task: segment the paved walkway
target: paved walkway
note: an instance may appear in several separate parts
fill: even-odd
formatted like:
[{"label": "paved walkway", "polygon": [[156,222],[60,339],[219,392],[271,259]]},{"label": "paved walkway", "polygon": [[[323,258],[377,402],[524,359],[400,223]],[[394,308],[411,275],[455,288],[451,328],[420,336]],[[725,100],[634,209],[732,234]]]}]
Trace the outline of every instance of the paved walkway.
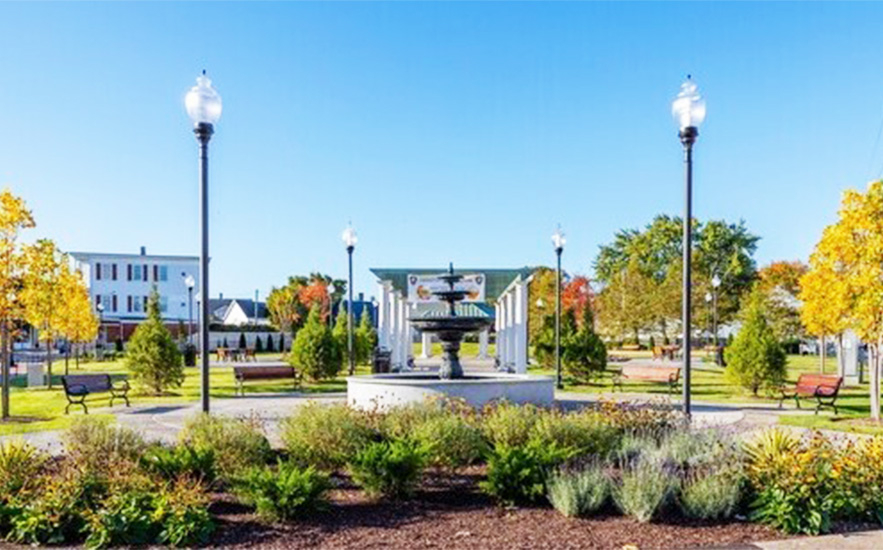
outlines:
[{"label": "paved walkway", "polygon": [[752,549],[767,550],[876,550],[883,549],[883,530],[874,530],[853,533],[799,538],[755,543],[738,546],[724,547],[730,550]]}]

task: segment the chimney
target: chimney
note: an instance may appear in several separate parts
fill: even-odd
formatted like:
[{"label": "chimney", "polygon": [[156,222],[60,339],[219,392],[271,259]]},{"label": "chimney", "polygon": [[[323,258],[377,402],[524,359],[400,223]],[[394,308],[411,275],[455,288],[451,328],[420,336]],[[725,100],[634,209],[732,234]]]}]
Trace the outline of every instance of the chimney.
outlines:
[{"label": "chimney", "polygon": [[220,293],[219,295],[219,299],[222,300],[223,300],[224,296],[223,293]]},{"label": "chimney", "polygon": [[141,256],[145,256],[146,254],[146,248],[145,246],[141,246],[140,249],[140,254]]}]

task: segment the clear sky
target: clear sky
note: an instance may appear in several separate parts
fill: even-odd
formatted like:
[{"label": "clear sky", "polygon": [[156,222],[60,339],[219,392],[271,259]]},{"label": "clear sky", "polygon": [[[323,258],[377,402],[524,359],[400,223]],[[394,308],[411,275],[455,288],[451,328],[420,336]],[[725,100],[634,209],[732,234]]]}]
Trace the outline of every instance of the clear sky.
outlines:
[{"label": "clear sky", "polygon": [[695,216],[744,221],[761,239],[757,260],[806,259],[824,226],[834,220],[841,191],[862,186],[883,173],[883,58],[879,32],[883,4],[713,3],[293,3],[13,4],[0,2],[0,182],[26,198],[39,223],[31,235],[52,237],[66,250],[136,252],[141,244],[154,253],[196,254],[199,246],[196,147],[183,106],[183,95],[205,67],[225,101],[211,151],[212,294],[248,296],[283,282],[289,274],[322,271],[345,277],[347,261],[339,235],[350,218],[361,237],[356,252],[356,291],[376,292],[368,267],[464,266],[513,267],[553,262],[551,234],[559,221],[569,237],[563,267],[574,272],[589,272],[598,247],[619,228],[642,226],[658,213],[682,214],[682,154],[669,106],[685,74],[692,73],[708,102],[708,114],[696,147]]}]

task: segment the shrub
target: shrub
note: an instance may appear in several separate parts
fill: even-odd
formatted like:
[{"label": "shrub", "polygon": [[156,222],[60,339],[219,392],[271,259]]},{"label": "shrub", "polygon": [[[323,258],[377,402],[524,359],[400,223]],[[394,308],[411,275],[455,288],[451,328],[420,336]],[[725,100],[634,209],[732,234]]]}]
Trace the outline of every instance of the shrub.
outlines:
[{"label": "shrub", "polygon": [[484,454],[486,445],[480,430],[476,425],[465,418],[453,412],[447,413],[429,418],[415,427],[411,437],[424,453],[428,464],[435,466],[455,469],[467,466],[479,460]]},{"label": "shrub", "polygon": [[482,413],[482,429],[486,438],[492,446],[508,447],[512,448],[525,445],[530,439],[535,425],[542,414],[542,410],[532,404],[518,405],[503,401],[485,408]]},{"label": "shrub", "polygon": [[125,361],[127,367],[132,373],[135,380],[156,394],[160,394],[169,387],[180,387],[185,379],[181,354],[171,334],[163,322],[159,310],[159,296],[155,287],[148,300],[147,319],[139,324],[128,343]]},{"label": "shrub", "polygon": [[159,523],[159,532],[156,536],[156,543],[177,547],[189,547],[202,545],[215,528],[208,510],[209,499],[200,483],[187,478],[181,478],[164,486],[158,493],[153,501],[154,517]]},{"label": "shrub", "polygon": [[269,352],[274,352],[276,351],[274,343],[273,335],[268,333],[267,338],[266,351]]},{"label": "shrub", "polygon": [[378,337],[377,332],[373,325],[370,315],[367,310],[363,308],[359,324],[355,331],[356,355],[357,364],[368,364],[378,344]]},{"label": "shrub", "polygon": [[304,326],[298,331],[289,358],[290,363],[301,371],[304,375],[313,380],[333,378],[339,373],[342,367],[342,353],[337,341],[326,324],[322,322],[319,306],[314,306],[311,310]]},{"label": "shrub", "polygon": [[111,470],[110,465],[120,462],[136,462],[147,446],[140,434],[132,429],[112,424],[108,419],[89,417],[79,417],[61,436],[65,452],[76,464],[94,473],[106,473]]},{"label": "shrub", "polygon": [[183,445],[202,453],[211,451],[214,456],[217,473],[226,480],[232,479],[239,472],[251,466],[265,464],[271,455],[271,448],[258,419],[254,417],[244,418],[226,418],[204,414],[200,414],[188,419],[179,435],[179,440]]},{"label": "shrub", "polygon": [[775,456],[763,456],[762,462],[755,461],[756,454],[749,454],[749,480],[756,496],[752,504],[752,518],[790,533],[816,534],[828,531],[832,517],[837,510],[837,504],[840,500],[837,489],[838,485],[833,467],[833,458],[836,451],[824,437],[816,433],[809,442],[798,445]]},{"label": "shrub", "polygon": [[404,440],[396,440],[371,443],[355,455],[349,463],[349,470],[353,479],[369,496],[376,497],[397,498],[410,496],[418,482],[424,465],[424,455],[411,443]]},{"label": "shrub", "polygon": [[242,332],[241,332],[239,337],[238,346],[239,349],[246,349],[247,347],[247,341],[244,333]]},{"label": "shrub", "polygon": [[544,412],[538,416],[530,435],[531,439],[547,445],[554,445],[561,449],[569,449],[573,455],[595,455],[606,456],[615,449],[619,439],[618,431],[599,413],[590,410],[568,413],[553,410]]},{"label": "shrub", "polygon": [[253,467],[236,482],[236,492],[246,503],[254,507],[258,515],[269,520],[291,520],[300,514],[321,509],[326,503],[325,495],[330,487],[327,475],[317,472],[312,466],[302,470],[294,464],[280,461],[276,469],[265,467]]},{"label": "shrub", "polygon": [[832,473],[836,481],[836,505],[837,514],[849,519],[883,521],[883,471],[879,466],[883,461],[883,437],[878,436],[871,438],[863,439],[856,443],[851,441],[838,453],[832,467]]},{"label": "shrub", "polygon": [[114,483],[96,511],[87,510],[84,515],[87,519],[86,531],[88,535],[85,542],[87,548],[102,548],[113,546],[146,544],[153,542],[159,529],[153,517],[153,485],[150,480],[140,476],[134,476],[121,483]]},{"label": "shrub", "polygon": [[562,343],[562,361],[568,373],[580,382],[588,383],[595,374],[605,371],[607,363],[607,349],[600,337],[594,330],[594,320],[591,306],[587,305],[583,310],[583,317],[578,329],[570,334]]},{"label": "shrub", "polygon": [[0,443],[0,503],[32,484],[45,465],[47,458],[44,454],[26,442],[20,441],[6,441]]},{"label": "shrub", "polygon": [[749,297],[740,315],[742,321],[742,325],[732,344],[725,349],[725,361],[727,365],[725,375],[728,381],[750,390],[756,396],[761,388],[776,388],[784,381],[787,358],[784,350],[776,338],[774,331],[768,319],[768,306],[763,293],[756,289]]},{"label": "shrub", "polygon": [[606,501],[610,490],[610,480],[598,463],[593,463],[580,470],[574,471],[561,471],[552,475],[548,481],[548,499],[555,508],[564,515],[572,517],[589,515],[599,511]]},{"label": "shrub", "polygon": [[620,510],[625,514],[634,518],[640,522],[649,522],[667,501],[675,489],[675,483],[671,477],[670,472],[666,472],[659,460],[643,458],[634,461],[623,463],[620,469],[620,477],[613,487],[612,493],[614,501]]},{"label": "shrub", "polygon": [[258,335],[257,334],[255,341],[255,352],[257,353],[261,353],[264,351],[264,347],[262,338]]},{"label": "shrub", "polygon": [[87,487],[83,479],[75,469],[69,468],[54,476],[44,476],[37,484],[39,488],[24,501],[17,503],[17,511],[12,517],[10,531],[8,537],[11,541],[28,544],[60,544],[78,540],[85,524],[83,515],[85,503],[89,498]]},{"label": "shrub", "polygon": [[210,484],[216,479],[215,458],[214,451],[209,447],[197,448],[186,445],[181,445],[169,448],[157,445],[148,449],[140,459],[139,463],[144,470],[157,475],[166,480],[174,480],[184,475]]},{"label": "shrub", "polygon": [[310,402],[297,408],[293,415],[283,420],[281,427],[281,437],[292,460],[302,466],[315,465],[317,468],[331,470],[344,466],[355,453],[370,442],[374,435],[365,416],[343,404],[326,405],[315,402]]},{"label": "shrub", "polygon": [[742,478],[734,471],[723,468],[717,471],[701,472],[695,472],[688,476],[682,485],[679,502],[682,512],[688,517],[706,519],[728,518],[735,512],[742,498]]},{"label": "shrub", "polygon": [[603,418],[612,426],[622,433],[631,434],[652,435],[656,437],[660,437],[683,424],[683,418],[669,405],[663,402],[636,403],[620,402],[605,399],[601,399],[596,408]]},{"label": "shrub", "polygon": [[488,458],[487,480],[480,483],[481,489],[501,503],[507,505],[536,502],[546,494],[546,479],[550,472],[567,458],[567,454],[553,445],[549,446],[540,444],[535,441],[525,445],[514,447],[503,445],[495,447]]}]

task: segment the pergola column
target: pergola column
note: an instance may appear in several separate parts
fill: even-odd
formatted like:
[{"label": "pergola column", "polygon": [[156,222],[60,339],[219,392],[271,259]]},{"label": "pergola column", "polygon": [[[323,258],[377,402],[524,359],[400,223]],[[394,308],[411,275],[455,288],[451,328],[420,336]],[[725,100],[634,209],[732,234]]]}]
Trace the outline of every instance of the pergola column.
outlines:
[{"label": "pergola column", "polygon": [[421,332],[421,344],[422,348],[420,358],[428,358],[432,357],[432,335],[427,332]]},{"label": "pergola column", "polygon": [[479,332],[479,353],[478,357],[483,360],[488,358],[489,334],[489,330],[487,328]]},{"label": "pergola column", "polygon": [[379,284],[378,317],[378,345],[381,349],[390,350],[390,283],[382,280]]},{"label": "pergola column", "polygon": [[399,307],[399,297],[396,291],[389,292],[389,347],[391,354],[391,367],[397,367],[401,362],[399,341],[400,321],[398,313]]},{"label": "pergola column", "polygon": [[507,369],[511,369],[515,360],[516,353],[515,344],[515,335],[514,325],[515,317],[514,313],[515,307],[515,300],[512,292],[507,291],[506,296],[506,323],[507,327],[506,334],[506,365]]},{"label": "pergola column", "polygon": [[514,343],[514,367],[516,373],[524,374],[527,370],[527,283],[519,279],[514,288],[513,302],[515,306],[513,311],[514,331],[513,337]]}]

